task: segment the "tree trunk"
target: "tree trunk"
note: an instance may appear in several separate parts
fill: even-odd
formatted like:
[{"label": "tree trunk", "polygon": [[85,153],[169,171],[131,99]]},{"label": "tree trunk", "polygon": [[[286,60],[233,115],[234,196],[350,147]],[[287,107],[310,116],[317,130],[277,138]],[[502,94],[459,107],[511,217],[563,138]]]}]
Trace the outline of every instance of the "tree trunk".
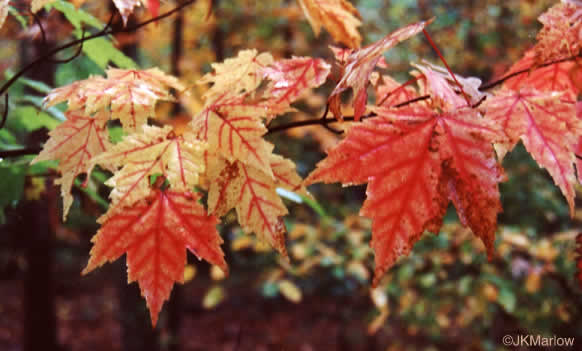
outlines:
[{"label": "tree trunk", "polygon": [[[50,206],[51,201],[47,201],[47,197],[52,196],[54,203],[56,194],[53,184],[46,184],[47,190],[40,200],[23,201],[18,211],[20,216],[17,220],[16,231],[25,244],[25,254],[27,265],[24,281],[24,339],[23,343],[25,351],[35,351],[40,350],[47,351],[58,350],[57,335],[57,326],[55,300],[55,287],[53,270],[54,266],[54,235],[50,223],[50,211],[54,211],[57,206]],[[56,44],[49,36],[45,43],[41,38],[34,40],[22,40],[20,49],[21,62],[23,66],[50,50]],[[54,63],[46,61],[38,64],[27,74],[28,78],[46,83],[51,87],[54,83],[54,73],[57,67]],[[45,17],[40,12],[39,17]]]},{"label": "tree trunk", "polygon": [[[44,199],[33,201],[23,201],[19,211],[20,217],[17,224],[18,235],[26,241],[25,254],[27,265],[24,282],[24,351],[35,351],[39,350],[48,351],[58,350],[57,337],[57,327],[55,301],[55,289],[53,269],[54,265],[54,234],[51,229],[49,213],[55,209],[50,207],[45,194]],[[47,192],[52,192],[53,198],[56,194],[52,184],[47,184]]]}]

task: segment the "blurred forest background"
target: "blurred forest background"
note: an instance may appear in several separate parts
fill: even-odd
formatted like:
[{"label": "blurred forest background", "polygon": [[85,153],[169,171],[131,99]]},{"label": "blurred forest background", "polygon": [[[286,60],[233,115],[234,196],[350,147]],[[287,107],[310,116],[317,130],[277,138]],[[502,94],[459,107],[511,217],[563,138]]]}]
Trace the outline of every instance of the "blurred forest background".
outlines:
[{"label": "blurred forest background", "polygon": [[[128,286],[124,258],[85,277],[79,275],[89,256],[90,239],[99,227],[95,221],[107,205],[108,188],[101,183],[110,175],[97,172],[87,188],[74,188],[75,201],[67,222],[62,224],[59,190],[51,184],[56,175],[53,164],[28,165],[33,155],[0,159],[0,350],[302,350],[501,350],[505,334],[534,334],[574,337],[582,344],[582,293],[575,280],[575,237],[582,223],[582,207],[571,220],[565,200],[546,172],[539,169],[520,146],[504,162],[509,180],[501,185],[503,208],[496,244],[498,256],[488,262],[482,244],[458,223],[454,210],[449,211],[440,235],[425,235],[409,257],[402,259],[388,272],[378,288],[371,290],[373,254],[369,246],[371,221],[356,216],[365,196],[365,187],[342,188],[338,185],[318,185],[310,188],[318,203],[287,203],[291,214],[287,217],[289,264],[252,236],[243,235],[232,214],[220,226],[231,274],[227,279],[216,269],[190,255],[184,285],[174,287],[170,301],[164,308],[157,329],[152,330],[144,302],[135,283]],[[195,83],[215,63],[249,47],[270,52],[276,57],[311,56],[330,58],[331,37],[325,32],[316,38],[295,1],[199,0],[176,15],[138,31],[116,36],[116,46],[143,68],[157,66],[180,77],[193,93],[178,103],[158,106],[165,121],[179,127],[200,109],[205,87]],[[429,31],[455,73],[488,81],[499,76],[531,46],[540,27],[536,17],[556,1],[534,0],[354,0],[362,16],[364,44],[370,43],[403,25],[435,16]],[[91,57],[91,47],[85,43],[84,54],[67,64],[47,63],[11,89],[11,108],[6,127],[0,130],[0,150],[36,150],[63,115],[56,107],[44,112],[39,103],[49,89],[102,73],[106,63]],[[71,39],[80,32],[65,17],[63,8],[39,13],[47,34],[46,42],[30,16],[23,12],[20,21],[11,17],[0,31],[0,71],[4,80],[47,48]],[[296,161],[300,174],[307,175],[324,155],[324,150],[338,141],[338,136],[320,127],[307,127],[269,136],[280,154]],[[429,44],[420,35],[387,52],[388,73],[404,81],[412,63],[423,59],[439,63]],[[281,121],[319,117],[333,84],[326,84],[296,106],[301,112],[288,114]],[[87,1],[81,8],[106,23],[114,8],[104,1]],[[147,11],[141,9],[129,24],[151,18]],[[172,9],[180,0],[162,1],[161,13]],[[27,1],[11,1],[17,7]]]}]

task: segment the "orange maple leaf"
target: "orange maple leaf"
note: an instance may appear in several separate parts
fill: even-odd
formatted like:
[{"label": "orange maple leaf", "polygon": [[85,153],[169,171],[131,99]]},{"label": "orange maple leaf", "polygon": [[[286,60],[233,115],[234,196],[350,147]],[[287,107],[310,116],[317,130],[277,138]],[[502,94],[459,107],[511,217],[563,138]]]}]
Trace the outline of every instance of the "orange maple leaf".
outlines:
[{"label": "orange maple leaf", "polygon": [[299,3],[304,13],[316,35],[319,35],[322,26],[326,28],[335,40],[340,42],[351,48],[358,48],[362,40],[361,36],[357,29],[361,24],[360,15],[357,9],[346,0],[299,0]]},{"label": "orange maple leaf", "polygon": [[203,206],[198,203],[199,195],[190,193],[156,189],[132,206],[124,207],[122,211],[104,215],[98,221],[103,225],[92,240],[94,244],[87,267],[83,271],[84,275],[108,262],[112,262],[127,253],[128,282],[137,281],[146,300],[153,325],[155,326],[164,301],[168,299],[174,283],[183,281],[187,249],[198,257],[218,266],[227,274],[228,270],[220,244],[223,242],[216,229],[217,219],[213,216],[208,216]]}]

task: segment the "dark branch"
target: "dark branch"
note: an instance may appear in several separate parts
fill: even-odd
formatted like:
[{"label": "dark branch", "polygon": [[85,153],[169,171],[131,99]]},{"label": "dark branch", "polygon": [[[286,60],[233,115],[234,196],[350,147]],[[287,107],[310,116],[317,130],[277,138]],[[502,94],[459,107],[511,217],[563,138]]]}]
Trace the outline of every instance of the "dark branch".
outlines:
[{"label": "dark branch", "polygon": [[36,147],[29,147],[20,149],[8,150],[0,150],[0,158],[19,157],[19,156],[34,155],[39,153],[42,149],[42,147],[38,146]]},{"label": "dark branch", "polygon": [[2,116],[2,120],[0,122],[0,129],[2,129],[3,128],[5,124],[7,119],[9,106],[8,107],[9,99],[9,94],[6,94],[5,97],[5,102],[4,111]]},{"label": "dark branch", "polygon": [[[82,52],[84,42],[81,42],[81,43],[78,47],[77,51],[69,58],[65,59],[50,59],[50,61],[54,63],[61,64],[70,62],[76,58],[79,57]],[[81,40],[82,39],[85,37],[85,31],[83,28]]]},{"label": "dark branch", "polygon": [[[538,65],[533,65],[525,69],[514,72],[487,84],[483,85],[478,89],[482,91],[491,89],[514,77],[531,71],[549,66],[582,58],[582,52],[579,54]],[[332,118],[327,118],[327,111],[322,118],[310,120],[297,121],[268,128],[268,132],[265,134],[270,134],[279,132],[294,128],[316,125],[320,125],[329,129],[328,125],[339,121]],[[392,106],[394,108],[398,108],[418,102],[430,99],[430,95],[426,95]],[[381,101],[380,106],[386,101],[388,97],[403,87],[419,79],[418,77],[406,82],[400,87],[388,93]],[[470,107],[475,109],[485,101],[485,97]],[[367,115],[362,116],[361,120],[368,118],[376,117],[376,114],[372,113]],[[342,121],[354,121],[353,117],[344,117]],[[581,155],[576,157],[582,159]],[[335,132],[339,131],[331,130]]]},{"label": "dark branch", "polygon": [[525,69],[520,70],[507,75],[501,78],[481,86],[481,87],[478,89],[482,91],[491,89],[497,86],[502,84],[506,81],[519,75],[538,69],[547,67],[552,65],[574,60],[578,58],[582,58],[582,52],[578,54],[568,57],[562,59],[549,62],[538,65],[533,65]]},{"label": "dark branch", "polygon": [[33,18],[35,23],[36,23],[40,30],[43,42],[43,44],[47,45],[47,38],[46,33],[43,26],[41,21],[37,14],[31,11],[28,11],[29,13]]},{"label": "dark branch", "polygon": [[[327,118],[327,107],[326,111],[322,117],[317,119],[306,120],[300,121],[296,121],[268,128],[266,135],[284,131],[290,129],[307,126],[318,125],[324,126],[327,129],[332,128],[327,125],[334,123],[338,123],[341,122],[334,118]],[[398,104],[391,107],[400,108],[417,102],[424,101],[430,99],[430,95],[424,95]],[[374,112],[361,116],[361,120],[372,118],[378,116]],[[344,122],[351,122],[356,120],[352,116],[342,118]],[[341,134],[342,132],[332,129],[331,131],[337,134]]]}]

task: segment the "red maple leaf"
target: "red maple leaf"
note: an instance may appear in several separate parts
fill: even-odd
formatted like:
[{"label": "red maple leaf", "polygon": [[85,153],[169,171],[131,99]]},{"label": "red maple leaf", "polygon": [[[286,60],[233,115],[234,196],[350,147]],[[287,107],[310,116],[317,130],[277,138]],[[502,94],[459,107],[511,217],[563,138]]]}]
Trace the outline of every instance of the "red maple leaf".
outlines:
[{"label": "red maple leaf", "polygon": [[271,81],[266,92],[267,100],[264,104],[272,111],[269,113],[273,115],[285,112],[289,105],[300,98],[311,89],[319,86],[325,82],[330,71],[331,66],[321,59],[317,59],[309,57],[293,57],[292,59],[278,60],[263,70],[264,76]]},{"label": "red maple leaf", "polygon": [[543,27],[537,35],[537,43],[534,48],[541,62],[545,62],[578,54],[582,48],[582,22],[580,17],[582,14],[582,4],[577,0],[566,0],[552,7],[538,18],[543,25]]},{"label": "red maple leaf", "polygon": [[505,82],[504,87],[515,90],[522,88],[532,88],[541,91],[568,91],[577,94],[582,92],[580,81],[582,78],[582,71],[577,63],[568,61],[551,64],[540,68],[536,63],[536,55],[535,51],[531,50],[525,53],[523,58],[513,65],[510,69],[504,76],[516,75]]},{"label": "red maple leaf", "polygon": [[501,209],[497,184],[505,177],[496,159],[491,142],[502,139],[500,131],[490,122],[482,118],[477,111],[469,108],[461,108],[446,112],[435,112],[428,107],[418,108],[409,107],[404,109],[374,108],[378,116],[352,126],[345,139],[328,153],[328,157],[318,164],[317,168],[307,179],[308,184],[321,181],[348,184],[368,183],[367,198],[360,213],[373,219],[373,235],[371,244],[376,254],[375,284],[398,257],[409,253],[413,244],[417,241],[425,230],[438,232],[449,200],[453,202],[463,224],[468,225],[484,242],[489,254],[492,255],[497,216]]},{"label": "red maple leaf", "polygon": [[150,195],[131,206],[110,215],[106,214],[99,219],[102,227],[92,240],[94,244],[89,262],[82,274],[86,274],[106,263],[116,261],[122,254],[127,254],[128,282],[137,281],[146,300],[154,327],[157,322],[158,316],[163,304],[169,297],[174,282],[183,282],[184,269],[187,249],[198,257],[218,266],[226,273],[228,269],[220,245],[222,241],[216,229],[217,219],[213,216],[208,216],[204,208],[198,203],[199,195],[186,192],[180,192],[153,190]]},{"label": "red maple leaf", "polygon": [[573,215],[576,177],[574,168],[575,158],[575,153],[579,138],[582,133],[582,121],[576,117],[575,104],[562,94],[541,92],[536,90],[523,88],[519,92],[503,89],[485,103],[486,117],[501,126],[510,139],[498,148],[501,158],[516,145],[519,140],[523,142],[526,148],[540,166],[546,168],[569,202],[571,212]]},{"label": "red maple leaf", "polygon": [[349,88],[352,88],[354,93],[354,107],[355,113],[354,117],[357,122],[364,113],[367,100],[367,94],[366,89],[372,72],[381,59],[384,52],[401,42],[415,35],[424,29],[430,22],[425,21],[406,26],[386,36],[382,39],[359,50],[352,51],[345,60],[341,79],[329,97],[330,108],[336,118],[342,118],[340,107],[340,94]]}]

